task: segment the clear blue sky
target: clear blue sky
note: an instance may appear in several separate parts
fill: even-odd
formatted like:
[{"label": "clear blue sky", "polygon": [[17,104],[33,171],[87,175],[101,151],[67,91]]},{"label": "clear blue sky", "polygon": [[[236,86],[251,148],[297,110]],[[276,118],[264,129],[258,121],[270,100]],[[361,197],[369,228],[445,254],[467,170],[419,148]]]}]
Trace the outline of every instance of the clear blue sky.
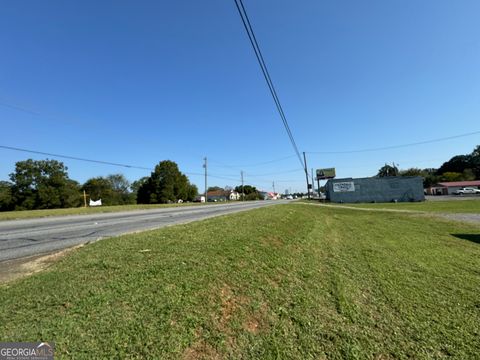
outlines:
[{"label": "clear blue sky", "polygon": [[[203,156],[208,156],[211,175],[239,179],[241,170],[245,170],[245,181],[268,191],[276,181],[276,190],[305,190],[304,178],[275,108],[232,0],[181,1],[3,1],[0,15],[0,145],[150,167],[165,159],[176,161],[184,173],[202,173]],[[410,143],[480,130],[480,1],[470,1],[329,1],[243,0],[300,151],[343,151]],[[476,135],[448,141],[392,150],[351,154],[308,154],[308,168],[336,167],[338,177],[372,176],[386,162],[397,162],[401,167],[437,167],[454,155],[469,153],[480,141],[480,136]],[[131,181],[147,175],[148,171],[62,160],[68,166],[70,177],[82,183],[91,177],[121,172]],[[16,161],[46,157],[0,149],[0,179],[6,180]],[[237,185],[239,181],[211,177],[210,185]],[[203,190],[203,176],[191,175],[190,179]],[[257,164],[290,157],[262,165]]]}]

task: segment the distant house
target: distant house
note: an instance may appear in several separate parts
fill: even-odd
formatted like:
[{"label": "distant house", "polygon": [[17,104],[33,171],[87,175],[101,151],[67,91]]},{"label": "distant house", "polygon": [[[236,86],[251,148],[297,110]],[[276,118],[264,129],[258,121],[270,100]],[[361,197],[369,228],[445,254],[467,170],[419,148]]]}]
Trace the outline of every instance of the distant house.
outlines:
[{"label": "distant house", "polygon": [[237,192],[233,190],[229,190],[231,191],[226,191],[227,195],[227,198],[232,201],[234,201],[239,200],[241,196],[240,193]]},{"label": "distant house", "polygon": [[280,194],[272,192],[270,192],[260,191],[259,194],[264,200],[276,200],[280,198]]},{"label": "distant house", "polygon": [[217,190],[213,191],[209,191],[207,195],[208,201],[218,202],[225,201],[235,201],[240,199],[240,195],[238,192],[231,190],[226,190],[228,191],[222,190]]},{"label": "distant house", "polygon": [[453,194],[458,190],[465,187],[480,188],[480,180],[476,180],[472,181],[467,181],[445,182],[441,182],[431,186],[425,189],[425,193],[428,195],[449,195]]}]

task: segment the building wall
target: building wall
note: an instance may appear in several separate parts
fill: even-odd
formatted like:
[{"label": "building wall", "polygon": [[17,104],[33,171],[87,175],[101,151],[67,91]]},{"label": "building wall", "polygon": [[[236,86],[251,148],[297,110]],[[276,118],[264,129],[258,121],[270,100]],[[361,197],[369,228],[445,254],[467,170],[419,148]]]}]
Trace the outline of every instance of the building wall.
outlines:
[{"label": "building wall", "polygon": [[350,178],[340,179],[331,179],[325,184],[327,201],[340,203],[351,203],[388,202],[399,201],[397,202],[420,201],[425,201],[423,186],[423,181],[421,177],[385,177],[381,178],[362,178],[354,179]]},{"label": "building wall", "polygon": [[460,186],[452,186],[450,187],[451,186],[447,187],[447,191],[448,195],[454,195],[454,193],[458,190],[462,189],[464,187]]}]

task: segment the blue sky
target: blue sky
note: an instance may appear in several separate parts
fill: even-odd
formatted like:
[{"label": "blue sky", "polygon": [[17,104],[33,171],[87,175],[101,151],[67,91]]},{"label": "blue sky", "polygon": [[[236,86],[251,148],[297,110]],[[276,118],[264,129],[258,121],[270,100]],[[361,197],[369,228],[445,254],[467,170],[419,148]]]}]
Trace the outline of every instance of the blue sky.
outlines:
[{"label": "blue sky", "polygon": [[[245,182],[270,191],[275,180],[277,191],[305,189],[304,177],[262,76],[233,1],[208,0],[204,1],[174,1],[23,1],[3,2],[0,14],[0,145],[148,167],[166,159],[176,161],[193,182],[203,189],[202,167],[204,156],[209,158],[210,185],[238,185],[241,170],[245,170]],[[386,162],[399,164],[400,168],[417,167],[437,167],[454,155],[469,153],[480,141],[479,134],[447,141],[382,151],[345,154],[311,154],[315,152],[354,150],[417,142],[480,130],[480,28],[478,24],[480,1],[329,1],[243,0],[300,151],[308,153],[308,168],[336,167],[338,177],[372,176]],[[68,167],[70,177],[82,183],[91,177],[120,172],[132,181],[149,174],[147,170],[129,169],[62,159]],[[43,156],[0,149],[0,179],[6,180],[16,161]]]}]

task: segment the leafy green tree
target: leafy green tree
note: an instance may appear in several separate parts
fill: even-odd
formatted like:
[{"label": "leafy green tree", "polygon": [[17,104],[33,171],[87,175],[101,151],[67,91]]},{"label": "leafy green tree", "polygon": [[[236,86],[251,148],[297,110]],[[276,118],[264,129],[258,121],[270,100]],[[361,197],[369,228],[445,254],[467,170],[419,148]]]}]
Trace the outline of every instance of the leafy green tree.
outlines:
[{"label": "leafy green tree", "polygon": [[137,194],[137,203],[163,203],[176,202],[180,199],[186,201],[193,201],[198,191],[196,187],[190,183],[187,177],[179,171],[178,166],[175,162],[168,160],[160,162],[155,168],[148,180],[139,187]]},{"label": "leafy green tree", "polygon": [[480,179],[480,145],[477,145],[470,155],[470,167],[476,179]]},{"label": "leafy green tree", "polygon": [[399,171],[399,175],[402,176],[422,176],[422,177],[426,175],[425,171],[418,168],[410,168],[408,169]]},{"label": "leafy green tree", "polygon": [[262,198],[260,195],[259,191],[257,190],[255,186],[248,185],[244,185],[243,188],[240,184],[239,186],[235,187],[235,191],[242,195],[243,194],[245,200],[258,200]]},{"label": "leafy green tree", "polygon": [[399,175],[399,171],[397,167],[393,164],[393,166],[386,164],[381,168],[380,168],[378,172],[377,177],[384,177],[397,176]]},{"label": "leafy green tree", "polygon": [[455,172],[446,172],[441,175],[441,180],[447,182],[462,181],[464,180],[463,173]]},{"label": "leafy green tree", "polygon": [[109,205],[113,205],[114,199],[114,195],[112,187],[110,182],[106,178],[102,177],[94,177],[96,178],[91,178],[86,181],[83,185],[82,189],[86,192],[90,199],[95,200],[102,199],[102,204]]},{"label": "leafy green tree", "polygon": [[102,199],[102,204],[109,205],[120,205],[134,203],[135,201],[135,195],[130,194],[130,182],[121,174],[113,174],[106,177],[97,177],[87,180],[83,186],[83,190],[88,194],[91,199],[95,200]]},{"label": "leafy green tree", "polygon": [[120,174],[114,174],[106,176],[108,180],[111,186],[114,196],[114,200],[115,204],[130,204],[135,203],[136,194],[132,194],[130,191],[130,182],[126,179],[124,175]]},{"label": "leafy green tree", "polygon": [[263,199],[259,192],[252,192],[254,193],[250,193],[246,195],[245,196],[245,200],[249,201],[250,200],[259,200]]},{"label": "leafy green tree", "polygon": [[462,177],[464,181],[471,181],[476,179],[476,174],[475,176],[474,170],[470,169],[465,169],[462,174]]},{"label": "leafy green tree", "polygon": [[62,162],[54,160],[29,160],[17,162],[14,173],[10,174],[10,178],[13,183],[12,194],[16,209],[20,210],[25,209],[36,209],[59,208],[78,206],[81,200],[78,184],[68,178],[67,169]]},{"label": "leafy green tree", "polygon": [[235,187],[235,191],[241,194],[241,193],[245,193],[243,194],[248,195],[252,193],[258,193],[258,191],[255,186],[248,185],[244,185],[243,188],[240,184],[239,186]]},{"label": "leafy green tree", "polygon": [[471,168],[471,156],[469,155],[458,155],[451,158],[451,159],[444,163],[442,165],[437,171],[437,175],[442,175],[448,172],[451,173],[463,173],[464,169]]},{"label": "leafy green tree", "polygon": [[[456,155],[446,162],[443,163],[441,167],[437,170],[436,175],[443,175],[446,173],[464,173],[462,180],[468,180],[478,178],[480,178],[480,145],[477,145],[472,152],[472,153],[464,155]],[[450,175],[446,177],[452,177]]]},{"label": "leafy green tree", "polygon": [[14,206],[14,200],[12,194],[12,186],[14,185],[9,182],[5,181],[0,181],[0,211],[6,211],[13,210]]},{"label": "leafy green tree", "polygon": [[130,188],[132,192],[132,193],[136,194],[137,193],[139,188],[148,181],[149,177],[147,176],[141,178],[140,179],[135,181],[131,183]]}]

